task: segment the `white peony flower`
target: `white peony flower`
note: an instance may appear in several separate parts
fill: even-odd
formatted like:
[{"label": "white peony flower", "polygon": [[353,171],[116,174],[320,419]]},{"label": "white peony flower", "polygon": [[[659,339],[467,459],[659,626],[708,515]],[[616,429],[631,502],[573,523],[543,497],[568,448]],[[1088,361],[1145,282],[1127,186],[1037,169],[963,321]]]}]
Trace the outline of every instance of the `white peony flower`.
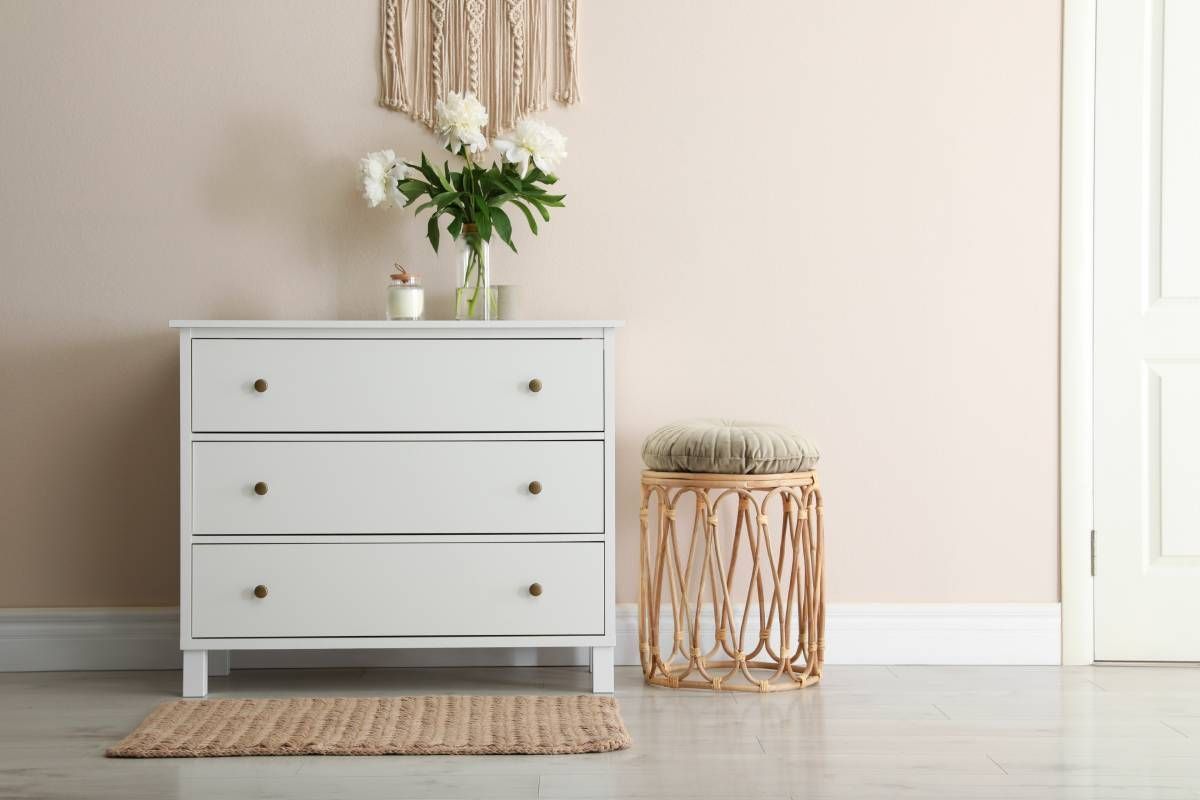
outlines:
[{"label": "white peony flower", "polygon": [[397,160],[393,150],[384,150],[370,153],[360,161],[360,174],[363,184],[363,195],[371,208],[380,207],[404,206],[405,198],[398,190],[398,182],[412,176],[413,170],[402,160]]},{"label": "white peony flower", "polygon": [[449,92],[445,101],[438,100],[435,107],[437,116],[436,130],[443,138],[443,144],[456,151],[461,144],[471,153],[482,152],[488,145],[482,130],[488,123],[488,114],[486,109],[471,92],[461,95],[455,92]]},{"label": "white peony flower", "polygon": [[566,149],[567,139],[556,129],[542,122],[531,119],[523,119],[518,122],[515,130],[508,134],[499,136],[494,142],[494,146],[508,162],[520,165],[521,174],[524,175],[528,168],[528,162],[532,159],[537,168],[548,174],[552,173],[567,155]]},{"label": "white peony flower", "polygon": [[391,171],[392,175],[399,181],[401,181],[420,176],[419,171],[410,165],[408,159],[402,158],[396,159]]}]

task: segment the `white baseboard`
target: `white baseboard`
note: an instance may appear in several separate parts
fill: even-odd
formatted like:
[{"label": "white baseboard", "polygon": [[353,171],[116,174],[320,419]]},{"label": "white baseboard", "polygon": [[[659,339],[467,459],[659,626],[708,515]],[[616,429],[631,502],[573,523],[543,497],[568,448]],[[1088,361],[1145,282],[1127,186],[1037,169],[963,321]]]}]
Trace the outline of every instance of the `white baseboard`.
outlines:
[{"label": "white baseboard", "polygon": [[1059,603],[1023,604],[998,603],[994,604],[851,604],[831,605],[827,612],[827,664],[954,665],[1057,665],[1061,663],[1061,612]]},{"label": "white baseboard", "polygon": [[0,609],[0,672],[29,671],[159,669],[179,669],[182,663],[179,650],[178,608],[102,608],[68,609]]},{"label": "white baseboard", "polygon": [[[834,604],[827,609],[827,664],[1049,665],[1060,663],[1060,606],[1056,603],[1038,604]],[[178,609],[96,609],[0,609],[0,672],[27,671],[179,669]],[[243,651],[232,654],[233,668],[298,667],[471,666],[561,666],[587,663],[587,649],[479,649],[443,650]],[[617,665],[638,665],[636,605],[626,603],[617,607]],[[701,620],[711,636],[711,620]]]}]

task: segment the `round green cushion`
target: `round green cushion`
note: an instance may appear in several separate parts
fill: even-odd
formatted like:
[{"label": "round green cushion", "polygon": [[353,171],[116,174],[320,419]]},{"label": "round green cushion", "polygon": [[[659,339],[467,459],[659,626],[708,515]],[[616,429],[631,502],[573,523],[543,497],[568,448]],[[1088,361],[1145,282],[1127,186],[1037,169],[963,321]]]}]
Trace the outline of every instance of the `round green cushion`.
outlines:
[{"label": "round green cushion", "polygon": [[813,443],[790,428],[772,424],[720,419],[695,419],[667,425],[651,433],[643,443],[642,456],[647,467],[654,471],[728,474],[764,474],[797,472],[812,469],[819,459],[819,451]]}]

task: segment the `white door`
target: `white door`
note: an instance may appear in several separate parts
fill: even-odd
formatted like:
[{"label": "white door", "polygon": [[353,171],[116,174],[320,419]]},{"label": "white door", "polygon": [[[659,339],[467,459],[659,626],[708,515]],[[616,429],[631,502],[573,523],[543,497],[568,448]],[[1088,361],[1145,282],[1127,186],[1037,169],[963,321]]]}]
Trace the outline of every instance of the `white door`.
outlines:
[{"label": "white door", "polygon": [[1097,660],[1200,661],[1200,404],[1200,0],[1099,0],[1097,8],[1094,340],[1095,484],[1095,656]]}]

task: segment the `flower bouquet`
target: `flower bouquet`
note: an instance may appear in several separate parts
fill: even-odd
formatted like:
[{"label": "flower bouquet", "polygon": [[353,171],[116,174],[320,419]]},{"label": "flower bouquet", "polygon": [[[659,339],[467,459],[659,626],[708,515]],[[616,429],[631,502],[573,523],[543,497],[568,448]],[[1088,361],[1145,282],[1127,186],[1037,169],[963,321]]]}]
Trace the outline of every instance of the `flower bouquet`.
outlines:
[{"label": "flower bouquet", "polygon": [[557,183],[553,172],[566,156],[566,138],[554,128],[533,119],[520,120],[513,131],[497,137],[490,143],[499,156],[490,166],[483,163],[489,144],[483,131],[489,118],[486,108],[470,93],[463,95],[452,92],[436,105],[436,129],[446,150],[463,161],[456,171],[447,160],[440,167],[422,152],[419,163],[396,157],[392,149],[370,153],[359,162],[364,196],[371,207],[407,207],[424,198],[414,213],[430,212],[426,235],[436,253],[441,239],[441,217],[447,217],[446,230],[459,245],[457,315],[458,319],[491,319],[496,317],[496,301],[490,286],[490,243],[494,234],[515,253],[517,249],[512,240],[513,224],[506,207],[518,209],[534,235],[538,232],[537,217],[549,222],[551,207],[563,207],[564,195],[551,194],[545,187]]}]

